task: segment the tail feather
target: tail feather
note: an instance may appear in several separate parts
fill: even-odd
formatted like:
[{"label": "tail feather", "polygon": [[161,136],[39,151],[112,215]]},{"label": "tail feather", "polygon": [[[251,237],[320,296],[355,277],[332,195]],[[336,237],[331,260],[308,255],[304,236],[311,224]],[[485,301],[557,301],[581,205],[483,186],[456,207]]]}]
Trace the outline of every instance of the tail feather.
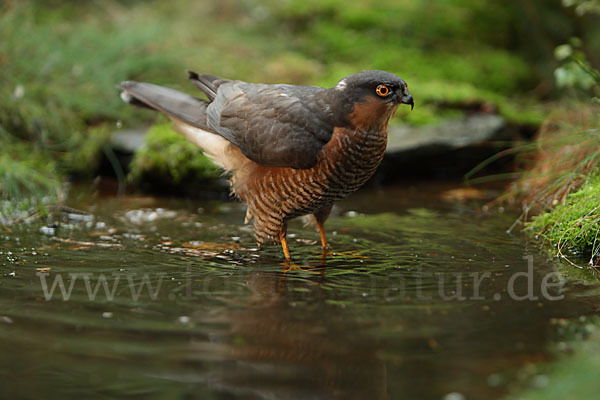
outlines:
[{"label": "tail feather", "polygon": [[163,112],[169,116],[175,123],[175,129],[185,136],[187,140],[202,148],[207,156],[212,159],[215,164],[227,171],[239,170],[250,161],[242,154],[239,148],[220,135],[208,129],[206,108],[210,103],[192,96],[167,88],[151,84],[131,81],[124,81],[117,87],[122,90],[121,97],[127,103]]},{"label": "tail feather", "polygon": [[230,81],[210,74],[204,74],[200,75],[192,71],[188,71],[188,77],[192,83],[198,87],[208,97],[209,101],[213,101],[215,99],[217,91],[220,85],[224,83]]},{"label": "tail feather", "polygon": [[172,118],[201,129],[207,129],[207,118],[206,109],[209,103],[205,101],[178,91],[164,87],[158,86],[153,84],[130,81],[124,81],[117,87],[122,90],[121,96],[123,100],[131,104],[157,110],[163,112]]}]

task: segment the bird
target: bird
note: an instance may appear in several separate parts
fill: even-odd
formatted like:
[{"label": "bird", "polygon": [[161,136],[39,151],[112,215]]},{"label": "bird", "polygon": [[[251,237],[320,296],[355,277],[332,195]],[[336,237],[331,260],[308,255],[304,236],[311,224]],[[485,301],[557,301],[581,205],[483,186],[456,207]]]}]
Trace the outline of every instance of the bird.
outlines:
[{"label": "bird", "polygon": [[204,95],[206,99],[190,95],[173,89],[144,82],[124,81],[117,85],[125,102],[165,113],[174,123],[174,128],[202,150],[215,164],[230,174],[231,193],[247,204],[245,222],[253,221],[255,239],[260,246],[269,238],[281,244],[285,261],[292,261],[287,241],[287,227],[290,220],[297,217],[312,216],[319,230],[323,255],[328,251],[324,224],[336,202],[357,190],[372,177],[383,158],[387,143],[388,125],[390,119],[400,104],[414,106],[414,101],[405,81],[394,74],[378,70],[364,70],[345,77],[329,88],[283,84],[260,84],[222,78],[211,74],[199,74],[188,70],[188,78]]}]

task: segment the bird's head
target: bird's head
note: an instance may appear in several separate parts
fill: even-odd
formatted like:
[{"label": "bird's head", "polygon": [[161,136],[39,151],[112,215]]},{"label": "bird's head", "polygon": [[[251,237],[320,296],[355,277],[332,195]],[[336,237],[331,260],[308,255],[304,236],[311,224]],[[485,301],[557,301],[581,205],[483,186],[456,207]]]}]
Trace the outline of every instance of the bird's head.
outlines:
[{"label": "bird's head", "polygon": [[348,113],[348,121],[357,128],[365,129],[386,127],[389,120],[398,106],[402,104],[407,104],[414,108],[413,98],[407,89],[407,85],[404,80],[393,74],[383,71],[369,70],[356,73],[340,80],[332,90],[336,93],[336,97],[343,102]]}]

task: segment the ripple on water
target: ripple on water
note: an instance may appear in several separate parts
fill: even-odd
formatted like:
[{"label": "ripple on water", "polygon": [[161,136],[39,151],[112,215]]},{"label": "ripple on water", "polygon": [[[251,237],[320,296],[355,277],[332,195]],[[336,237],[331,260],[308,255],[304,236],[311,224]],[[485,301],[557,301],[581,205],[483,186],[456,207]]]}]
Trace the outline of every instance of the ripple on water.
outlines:
[{"label": "ripple on water", "polygon": [[[504,234],[513,219],[506,215],[487,216],[466,205],[405,200],[395,209],[379,194],[362,194],[368,205],[341,203],[353,212],[334,215],[326,224],[331,253],[323,260],[316,232],[295,223],[290,226],[290,246],[296,265],[286,274],[278,246],[257,249],[248,227],[240,225],[245,211],[233,203],[225,209],[217,203],[147,198],[90,199],[72,205],[92,212],[84,218],[58,217],[54,232],[41,232],[34,225],[17,227],[0,241],[0,350],[3,355],[0,365],[21,395],[52,397],[86,393],[86,397],[155,397],[167,392],[173,397],[209,398],[224,394],[252,398],[494,398],[505,394],[507,378],[521,365],[546,360],[551,320],[592,312],[585,299],[569,295],[557,302],[542,297],[539,284],[554,265],[519,237]],[[533,257],[535,268],[530,276],[535,300],[511,300],[508,285],[515,273],[528,273],[528,257]],[[513,280],[516,295],[528,294],[528,276]],[[50,301],[42,286],[44,279],[49,291],[55,285]]]}]

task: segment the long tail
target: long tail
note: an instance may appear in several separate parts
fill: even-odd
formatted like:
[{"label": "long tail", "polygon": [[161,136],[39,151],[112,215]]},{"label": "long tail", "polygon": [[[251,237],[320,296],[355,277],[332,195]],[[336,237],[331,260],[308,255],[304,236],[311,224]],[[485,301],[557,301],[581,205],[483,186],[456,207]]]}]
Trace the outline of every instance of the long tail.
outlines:
[{"label": "long tail", "polygon": [[201,129],[207,129],[206,114],[206,109],[209,103],[193,96],[168,88],[148,83],[144,83],[132,81],[124,81],[117,87],[122,90],[121,97],[124,101],[131,104],[148,108],[163,112],[172,118]]},{"label": "long tail", "polygon": [[[207,123],[207,109],[209,102],[175,90],[153,84],[131,81],[125,81],[116,87],[122,90],[121,97],[127,103],[163,112],[175,122],[175,128],[191,142],[202,148],[207,156],[211,158],[215,164],[228,171],[239,169],[246,161],[237,147],[215,132],[209,129]],[[208,98],[212,100],[219,86],[224,80],[211,75],[198,75],[190,72],[190,79],[205,92]]]}]

